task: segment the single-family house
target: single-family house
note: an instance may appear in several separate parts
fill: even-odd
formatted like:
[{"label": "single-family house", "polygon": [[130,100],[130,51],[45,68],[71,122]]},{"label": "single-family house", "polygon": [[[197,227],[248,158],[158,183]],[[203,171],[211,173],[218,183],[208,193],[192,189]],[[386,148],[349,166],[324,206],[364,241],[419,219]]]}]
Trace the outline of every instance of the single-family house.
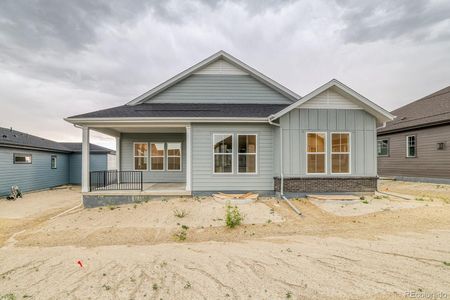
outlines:
[{"label": "single-family house", "polygon": [[[102,201],[122,202],[157,194],[197,195],[210,194],[217,191],[228,192],[254,191],[263,194],[275,194],[296,195],[311,192],[374,192],[377,183],[376,136],[377,123],[382,123],[393,119],[391,114],[345,85],[336,80],[331,80],[310,93],[302,97],[225,52],[220,51],[155,87],[124,105],[69,117],[67,121],[82,127],[83,145],[83,165],[82,184],[84,203],[88,206],[95,202]],[[117,148],[117,173],[89,173],[89,154],[87,147],[91,129],[115,137]]]},{"label": "single-family house", "polygon": [[397,109],[391,113],[397,116],[395,120],[388,122],[385,127],[378,129],[377,153],[378,157],[378,172],[380,176],[391,177],[402,180],[444,183],[450,183],[450,86],[447,87]]},{"label": "single-family house", "polygon": [[[21,132],[16,130],[0,127],[0,196],[4,196],[10,193],[11,186],[17,186],[23,191],[29,191],[45,189],[61,185],[70,184],[81,184],[81,143],[60,143]],[[115,169],[115,151],[94,144],[90,144],[90,170],[93,171]]]}]

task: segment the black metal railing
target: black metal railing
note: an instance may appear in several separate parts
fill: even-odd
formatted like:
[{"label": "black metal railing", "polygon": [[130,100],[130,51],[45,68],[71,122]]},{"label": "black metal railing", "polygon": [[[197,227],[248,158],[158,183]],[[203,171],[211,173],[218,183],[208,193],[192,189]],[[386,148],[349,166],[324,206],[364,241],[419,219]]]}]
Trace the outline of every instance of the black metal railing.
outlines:
[{"label": "black metal railing", "polygon": [[108,170],[106,171],[94,171],[90,172],[90,191],[111,190],[143,190],[143,173],[140,171],[128,171]]}]

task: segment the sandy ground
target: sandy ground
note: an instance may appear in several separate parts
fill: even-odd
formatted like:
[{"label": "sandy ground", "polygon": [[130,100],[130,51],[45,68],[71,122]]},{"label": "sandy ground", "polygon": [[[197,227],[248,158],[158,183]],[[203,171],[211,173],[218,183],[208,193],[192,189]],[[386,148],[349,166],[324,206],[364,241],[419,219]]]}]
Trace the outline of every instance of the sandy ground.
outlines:
[{"label": "sandy ground", "polygon": [[[196,199],[184,198],[133,205],[77,210],[50,220],[48,211],[35,217],[32,224],[29,218],[19,219],[14,231],[0,227],[0,232],[5,238],[0,249],[0,296],[12,293],[19,299],[28,296],[37,299],[298,299],[375,299],[408,298],[406,293],[411,292],[424,296],[445,292],[450,298],[450,205],[443,199],[415,200],[369,199],[367,204],[360,202],[341,207],[343,200],[320,207],[304,199],[292,201],[304,214],[300,218],[284,203],[269,198],[252,204],[239,206],[245,217],[245,224],[233,229],[224,227],[224,205],[207,198]],[[187,240],[182,242],[173,238],[182,225],[187,225]],[[175,218],[173,209],[184,210],[188,213],[184,218]],[[360,212],[352,216],[355,207]],[[82,268],[76,263],[82,261]],[[74,197],[80,193],[73,191]]]},{"label": "sandy ground", "polygon": [[379,180],[378,187],[380,191],[386,192],[390,193],[391,192],[403,194],[412,196],[413,199],[426,200],[440,200],[450,204],[450,185],[442,184],[421,183],[415,182],[405,182],[390,180]]}]

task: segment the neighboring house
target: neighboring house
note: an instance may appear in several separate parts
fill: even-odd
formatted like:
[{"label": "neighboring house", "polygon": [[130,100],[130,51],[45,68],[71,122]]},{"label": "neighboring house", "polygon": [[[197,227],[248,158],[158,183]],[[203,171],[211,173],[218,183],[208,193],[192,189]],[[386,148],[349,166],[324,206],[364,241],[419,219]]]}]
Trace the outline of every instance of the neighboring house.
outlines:
[{"label": "neighboring house", "polygon": [[[9,194],[11,186],[16,185],[23,191],[28,191],[44,189],[66,184],[80,184],[81,180],[81,143],[60,143],[24,133],[14,130],[0,127],[0,196],[4,196]],[[109,169],[108,162],[108,156],[114,156],[115,152],[106,148],[91,144],[91,171]]]},{"label": "neighboring house", "polygon": [[[165,185],[155,183],[172,183],[167,189],[159,192],[169,194],[209,194],[216,191],[231,192],[254,191],[263,194],[281,193],[291,195],[312,192],[373,192],[376,188],[377,175],[376,146],[376,124],[394,119],[391,114],[336,80],[332,80],[302,98],[298,95],[225,52],[220,51],[124,105],[71,117],[65,120],[83,127],[83,143],[88,143],[90,129],[116,137],[118,168],[123,176],[131,176],[136,170],[142,177],[143,185],[136,187],[144,191],[123,191],[119,180],[113,179],[104,186],[99,185],[89,186],[89,153],[84,152],[83,186],[85,205],[109,194],[111,201],[132,201],[138,195],[152,195]],[[112,194],[103,189],[117,189]]]},{"label": "neighboring house", "polygon": [[378,172],[380,176],[388,176],[403,180],[437,182],[450,183],[450,86],[393,111],[396,119],[387,123],[385,127],[378,130]]}]

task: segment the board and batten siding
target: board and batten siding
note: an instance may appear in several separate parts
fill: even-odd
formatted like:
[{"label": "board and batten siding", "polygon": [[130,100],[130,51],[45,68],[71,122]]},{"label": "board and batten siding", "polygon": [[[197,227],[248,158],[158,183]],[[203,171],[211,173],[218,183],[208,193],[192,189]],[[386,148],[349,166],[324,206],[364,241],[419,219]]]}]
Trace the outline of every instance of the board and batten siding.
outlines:
[{"label": "board and batten siding", "polygon": [[[363,110],[357,109],[295,109],[280,118],[280,122],[283,134],[283,172],[285,177],[304,177],[317,176],[321,177],[326,176],[342,177],[351,176],[377,176],[376,155],[376,118]],[[327,174],[310,175],[306,174],[306,132],[327,132]],[[331,174],[331,132],[349,132],[351,141],[351,174]],[[280,173],[279,160],[275,160],[274,176],[279,176]],[[273,142],[276,146],[275,152],[279,153],[279,142]]]},{"label": "board and batten siding", "polygon": [[[271,125],[267,124],[242,124],[192,124],[192,189],[194,192],[209,191],[273,191],[274,187],[273,180],[273,130]],[[213,174],[213,134],[228,134],[233,134],[234,174]],[[257,134],[257,174],[237,174],[237,134]]]},{"label": "board and batten siding", "polygon": [[[69,154],[29,150],[24,149],[6,148],[0,147],[0,196],[9,195],[11,186],[16,185],[24,192],[35,190],[45,189],[69,183]],[[14,153],[32,154],[32,164],[13,164],[13,158]],[[57,169],[51,169],[51,155],[57,155]]]},{"label": "board and batten siding", "polygon": [[242,104],[290,104],[293,102],[276,91],[248,75],[217,75],[193,74],[175,85],[149,99],[147,103],[202,103],[229,104],[233,103]]},{"label": "board and batten siding", "polygon": [[[145,142],[149,144],[148,161],[148,170],[143,172],[143,182],[185,182],[186,180],[185,137],[185,133],[122,133],[120,140],[120,156],[121,171],[130,171],[134,170],[134,162],[133,143],[138,142]],[[167,148],[165,151],[165,171],[150,171],[150,142],[160,143],[158,142],[180,142],[182,145],[182,171],[167,171]]]},{"label": "board and batten siding", "polygon": [[[72,153],[69,157],[69,168],[70,172],[69,177],[69,182],[72,184],[77,184],[77,185],[81,184],[81,175],[82,163],[81,153]],[[108,170],[107,157],[108,154],[96,154],[90,153],[90,171],[101,171]]]},{"label": "board and batten siding", "polygon": [[[439,126],[397,133],[381,135],[377,136],[379,140],[385,139],[389,140],[389,156],[378,156],[378,172],[380,176],[396,176],[426,178],[437,178],[450,179],[450,125]],[[416,135],[417,153],[416,157],[406,157],[406,136]],[[444,150],[438,150],[437,148],[437,143],[445,143]]]}]

